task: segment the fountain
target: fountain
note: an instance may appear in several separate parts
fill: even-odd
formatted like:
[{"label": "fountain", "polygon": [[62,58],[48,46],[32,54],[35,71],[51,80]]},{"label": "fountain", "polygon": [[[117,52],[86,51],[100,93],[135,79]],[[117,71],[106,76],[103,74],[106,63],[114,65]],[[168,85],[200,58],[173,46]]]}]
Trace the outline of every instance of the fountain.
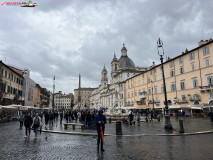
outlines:
[{"label": "fountain", "polygon": [[127,108],[123,107],[111,107],[107,109],[104,113],[104,115],[105,115],[107,119],[116,120],[122,120],[123,118],[128,117],[129,114],[129,110]]}]

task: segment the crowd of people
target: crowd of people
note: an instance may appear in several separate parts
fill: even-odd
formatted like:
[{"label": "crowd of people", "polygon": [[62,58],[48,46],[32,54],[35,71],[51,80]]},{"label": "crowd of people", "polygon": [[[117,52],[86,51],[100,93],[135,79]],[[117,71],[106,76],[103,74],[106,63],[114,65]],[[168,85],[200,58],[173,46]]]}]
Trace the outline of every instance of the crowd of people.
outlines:
[{"label": "crowd of people", "polygon": [[87,111],[65,111],[67,110],[59,112],[55,111],[47,111],[36,113],[31,113],[31,112],[24,114],[26,115],[23,114],[19,116],[20,127],[21,129],[24,125],[26,131],[25,134],[26,134],[25,137],[29,137],[31,132],[31,130],[32,128],[35,134],[35,138],[37,138],[37,135],[39,127],[41,128],[44,123],[44,126],[47,130],[48,125],[51,126],[53,126],[54,122],[58,123],[58,120],[60,120],[60,124],[62,125],[62,121],[64,121],[66,123],[70,123],[79,121],[80,122],[90,127],[91,126],[95,126],[95,122],[94,122],[97,111],[93,111],[91,114],[89,110]]}]

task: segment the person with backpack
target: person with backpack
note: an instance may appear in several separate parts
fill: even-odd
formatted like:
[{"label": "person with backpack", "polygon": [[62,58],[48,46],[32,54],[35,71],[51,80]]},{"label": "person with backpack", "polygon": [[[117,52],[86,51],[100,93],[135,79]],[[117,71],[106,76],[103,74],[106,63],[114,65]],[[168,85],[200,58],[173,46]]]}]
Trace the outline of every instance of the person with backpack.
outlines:
[{"label": "person with backpack", "polygon": [[41,122],[41,118],[39,116],[37,112],[35,116],[33,119],[33,125],[35,136],[35,140],[37,138],[38,128],[42,126]]},{"label": "person with backpack", "polygon": [[[25,117],[24,119],[25,133],[26,133],[25,138],[27,137],[30,136],[31,128],[31,126],[33,122],[33,120],[29,112]],[[29,135],[28,134],[29,131]]]}]

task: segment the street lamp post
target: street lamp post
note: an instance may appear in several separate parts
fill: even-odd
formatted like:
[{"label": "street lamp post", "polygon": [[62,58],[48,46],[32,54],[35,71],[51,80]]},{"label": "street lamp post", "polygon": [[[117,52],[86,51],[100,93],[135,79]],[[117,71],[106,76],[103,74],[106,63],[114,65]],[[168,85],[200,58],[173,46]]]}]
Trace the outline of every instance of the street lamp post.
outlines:
[{"label": "street lamp post", "polygon": [[155,118],[155,116],[154,103],[154,99],[153,90],[153,85],[152,87],[152,96],[153,108],[153,114]]},{"label": "street lamp post", "polygon": [[[164,89],[165,101],[165,112],[166,110],[165,119],[165,124],[164,128],[167,129],[173,129],[170,121],[170,117],[168,113],[168,106],[167,97],[166,86],[164,73],[163,62],[164,49],[163,48],[163,43],[160,39],[160,37],[157,42],[157,47],[158,53],[160,57],[161,62],[161,66],[162,72]],[[162,50],[161,54],[160,51],[158,50],[162,49]]]}]

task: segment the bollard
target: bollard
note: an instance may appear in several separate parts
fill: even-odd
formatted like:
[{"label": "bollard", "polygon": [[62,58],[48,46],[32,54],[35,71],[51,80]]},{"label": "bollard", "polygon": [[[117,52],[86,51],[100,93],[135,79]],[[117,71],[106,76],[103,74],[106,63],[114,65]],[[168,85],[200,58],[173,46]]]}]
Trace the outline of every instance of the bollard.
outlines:
[{"label": "bollard", "polygon": [[109,123],[111,123],[111,118],[109,118]]},{"label": "bollard", "polygon": [[122,130],[121,121],[116,121],[116,135],[122,135]]},{"label": "bollard", "polygon": [[179,121],[180,128],[179,132],[182,133],[184,133],[183,120],[181,118]]}]

